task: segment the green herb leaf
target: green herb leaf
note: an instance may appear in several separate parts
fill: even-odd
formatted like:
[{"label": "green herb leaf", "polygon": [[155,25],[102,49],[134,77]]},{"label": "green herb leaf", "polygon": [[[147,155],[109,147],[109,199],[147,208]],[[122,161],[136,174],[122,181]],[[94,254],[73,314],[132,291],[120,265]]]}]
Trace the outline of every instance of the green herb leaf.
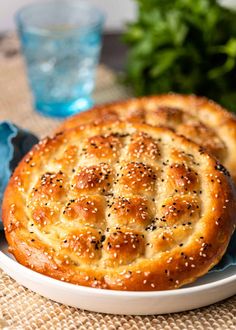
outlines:
[{"label": "green herb leaf", "polygon": [[129,24],[123,40],[129,45],[130,49],[127,63],[126,80],[133,88],[137,95],[160,93],[172,91],[183,93],[194,93],[208,96],[236,111],[236,94],[235,90],[236,82],[236,12],[220,6],[216,0],[136,0],[138,7],[138,16],[136,22]]}]

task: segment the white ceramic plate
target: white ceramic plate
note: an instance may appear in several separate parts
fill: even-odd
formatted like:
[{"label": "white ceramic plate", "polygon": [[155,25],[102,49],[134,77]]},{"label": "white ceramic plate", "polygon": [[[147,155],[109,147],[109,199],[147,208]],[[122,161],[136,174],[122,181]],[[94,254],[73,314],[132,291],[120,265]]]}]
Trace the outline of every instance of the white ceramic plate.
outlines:
[{"label": "white ceramic plate", "polygon": [[8,275],[27,288],[57,302],[91,311],[106,313],[130,315],[139,315],[160,314],[178,312],[205,306],[222,300],[236,294],[236,266],[232,266],[221,272],[211,272],[192,284],[183,288],[175,290],[150,292],[127,292],[89,288],[75,285],[56,280],[33,271],[17,263],[11,255],[7,251],[7,245],[1,233],[0,238],[0,266]]}]

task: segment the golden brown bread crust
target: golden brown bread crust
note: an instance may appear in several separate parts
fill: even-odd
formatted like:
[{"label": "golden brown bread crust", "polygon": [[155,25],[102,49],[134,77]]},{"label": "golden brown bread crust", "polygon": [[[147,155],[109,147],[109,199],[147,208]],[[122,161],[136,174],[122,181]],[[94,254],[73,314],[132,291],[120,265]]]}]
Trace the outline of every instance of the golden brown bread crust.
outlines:
[{"label": "golden brown bread crust", "polygon": [[66,129],[75,127],[81,124],[117,120],[125,120],[143,122],[156,126],[166,126],[183,135],[195,142],[203,146],[206,150],[214,155],[230,172],[236,183],[236,117],[214,102],[205,98],[191,95],[167,94],[162,95],[146,97],[94,107],[93,109],[79,114],[68,119],[60,125],[57,131],[62,131]]},{"label": "golden brown bread crust", "polygon": [[11,178],[5,193],[3,204],[3,219],[6,235],[11,251],[20,263],[41,273],[64,281],[92,287],[120,290],[161,290],[177,288],[194,280],[204,274],[220,260],[226,249],[235,224],[236,197],[229,174],[226,169],[195,144],[165,128],[158,128],[143,124],[116,122],[117,123],[82,126],[43,140],[22,160]]}]

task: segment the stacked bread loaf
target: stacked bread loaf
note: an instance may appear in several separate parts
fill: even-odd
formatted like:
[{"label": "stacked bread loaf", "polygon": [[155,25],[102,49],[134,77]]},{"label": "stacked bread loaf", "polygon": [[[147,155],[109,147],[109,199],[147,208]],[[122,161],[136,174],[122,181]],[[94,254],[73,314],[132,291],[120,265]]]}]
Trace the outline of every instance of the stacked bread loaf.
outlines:
[{"label": "stacked bread loaf", "polygon": [[205,274],[220,261],[226,250],[236,223],[236,195],[233,182],[236,178],[236,118],[214,102],[199,97],[170,94],[136,99],[100,106],[70,118],[61,125],[55,134],[40,141],[22,160],[15,171],[6,190],[3,203],[3,219],[6,235],[11,251],[19,262],[43,274],[71,283],[98,288],[120,290],[164,290],[178,288]]}]

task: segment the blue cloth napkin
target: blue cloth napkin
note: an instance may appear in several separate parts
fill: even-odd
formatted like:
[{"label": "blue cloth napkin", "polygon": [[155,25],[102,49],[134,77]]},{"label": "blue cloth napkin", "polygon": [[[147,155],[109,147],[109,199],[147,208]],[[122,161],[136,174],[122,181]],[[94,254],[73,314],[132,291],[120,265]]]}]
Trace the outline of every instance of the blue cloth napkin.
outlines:
[{"label": "blue cloth napkin", "polygon": [[[31,149],[33,145],[37,143],[38,141],[37,137],[27,131],[21,129],[9,122],[0,122],[0,206],[4,191],[11,174],[14,169],[23,156]],[[226,253],[219,264],[212,269],[211,272],[221,271],[232,265],[236,265],[236,231],[231,239],[228,249]],[[1,222],[1,208],[0,210],[0,220]],[[2,228],[0,223],[0,229]]]},{"label": "blue cloth napkin", "polygon": [[230,266],[236,265],[236,231],[235,231],[230,241],[229,245],[225,254],[221,260],[210,272],[213,272],[220,271],[224,270]]},{"label": "blue cloth napkin", "polygon": [[[32,148],[32,146],[38,142],[38,138],[29,132],[23,130],[19,128],[15,125],[9,122],[5,121],[0,123],[0,206],[2,201],[4,191],[12,172],[15,168],[24,155]],[[0,222],[1,220],[1,208],[0,210]],[[0,228],[2,228],[1,223],[0,224]]]}]

